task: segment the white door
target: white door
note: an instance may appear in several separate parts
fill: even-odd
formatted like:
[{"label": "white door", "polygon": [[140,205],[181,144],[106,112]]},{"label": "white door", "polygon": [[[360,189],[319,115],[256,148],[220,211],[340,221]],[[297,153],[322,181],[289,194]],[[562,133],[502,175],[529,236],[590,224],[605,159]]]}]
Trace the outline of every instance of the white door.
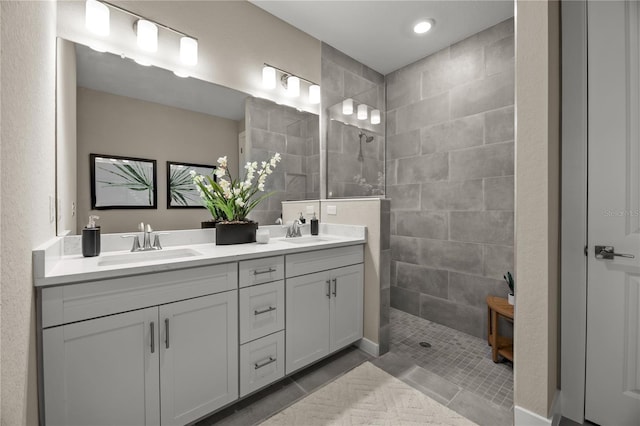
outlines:
[{"label": "white door", "polygon": [[330,271],[331,277],[331,293],[330,341],[330,352],[333,352],[346,346],[363,337],[363,265],[359,264]]},{"label": "white door", "polygon": [[237,399],[238,395],[238,329],[237,290],[183,301],[160,306],[161,339],[160,346],[161,425],[183,425],[193,421]]},{"label": "white door", "polygon": [[158,309],[155,307],[51,328],[43,330],[43,346],[45,417],[47,425],[83,426],[90,425],[160,425],[158,357]]},{"label": "white door", "polygon": [[[585,416],[590,421],[603,425],[640,425],[640,144],[640,34],[638,26],[640,22],[640,10],[637,2],[609,2],[589,1],[588,6],[588,98],[589,177],[588,182],[588,284]],[[617,254],[629,254],[635,258],[615,256],[611,259],[596,259],[595,246],[614,247]]]},{"label": "white door", "polygon": [[286,374],[289,374],[323,357],[329,353],[330,278],[327,272],[322,272],[286,279]]}]

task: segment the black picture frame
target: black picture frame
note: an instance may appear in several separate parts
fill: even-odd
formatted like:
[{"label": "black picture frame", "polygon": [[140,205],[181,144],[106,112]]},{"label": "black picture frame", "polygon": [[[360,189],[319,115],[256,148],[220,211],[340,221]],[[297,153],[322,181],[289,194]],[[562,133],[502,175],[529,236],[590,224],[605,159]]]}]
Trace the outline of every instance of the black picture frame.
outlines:
[{"label": "black picture frame", "polygon": [[121,209],[157,209],[157,175],[156,160],[141,158],[91,153],[90,158],[91,202],[91,209],[96,210]]},{"label": "black picture frame", "polygon": [[168,161],[166,169],[167,173],[166,177],[167,181],[167,209],[205,209],[195,185],[192,182],[190,171],[194,170],[200,175],[213,175],[214,181],[218,181],[214,173],[217,166],[213,165]]}]

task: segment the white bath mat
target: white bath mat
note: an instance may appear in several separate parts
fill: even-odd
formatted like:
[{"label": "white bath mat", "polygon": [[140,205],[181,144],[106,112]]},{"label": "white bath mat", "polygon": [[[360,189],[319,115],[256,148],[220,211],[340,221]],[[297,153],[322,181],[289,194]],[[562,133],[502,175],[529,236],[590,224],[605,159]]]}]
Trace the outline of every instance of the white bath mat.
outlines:
[{"label": "white bath mat", "polygon": [[439,425],[472,426],[474,423],[371,364],[366,362],[265,421],[260,425],[269,426],[372,425],[397,426],[401,425]]}]

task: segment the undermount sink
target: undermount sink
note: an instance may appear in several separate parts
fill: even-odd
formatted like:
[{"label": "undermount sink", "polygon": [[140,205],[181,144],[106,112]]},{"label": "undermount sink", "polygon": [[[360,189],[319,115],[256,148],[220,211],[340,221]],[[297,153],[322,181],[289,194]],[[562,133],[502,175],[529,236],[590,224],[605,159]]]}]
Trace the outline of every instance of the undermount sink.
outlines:
[{"label": "undermount sink", "polygon": [[322,242],[327,241],[329,241],[329,239],[319,237],[315,236],[305,236],[303,237],[297,237],[285,238],[282,240],[289,243],[298,244],[310,244]]},{"label": "undermount sink", "polygon": [[110,266],[160,260],[171,260],[192,257],[201,255],[201,253],[195,250],[187,248],[183,248],[181,249],[167,249],[150,251],[136,252],[132,252],[124,254],[112,255],[105,255],[100,258],[98,262],[98,266]]}]

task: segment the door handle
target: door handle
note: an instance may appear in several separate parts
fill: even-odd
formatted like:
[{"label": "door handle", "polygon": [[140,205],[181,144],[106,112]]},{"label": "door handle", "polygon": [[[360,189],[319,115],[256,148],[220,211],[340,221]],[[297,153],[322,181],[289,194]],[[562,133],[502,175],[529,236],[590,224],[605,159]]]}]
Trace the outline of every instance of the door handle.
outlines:
[{"label": "door handle", "polygon": [[154,321],[150,322],[150,339],[151,353],[154,353],[155,351],[155,338],[154,325]]},{"label": "door handle", "polygon": [[611,260],[615,257],[631,258],[632,259],[636,257],[631,254],[615,253],[615,248],[612,246],[607,246],[595,245],[595,255],[596,259],[603,260]]},{"label": "door handle", "polygon": [[333,284],[333,291],[332,293],[334,297],[337,297],[337,278],[333,278],[332,280]]},{"label": "door handle", "polygon": [[326,286],[327,284],[326,290],[326,294],[327,298],[331,299],[331,280],[326,280]]},{"label": "door handle", "polygon": [[166,318],[165,321],[165,335],[166,339],[165,341],[166,345],[166,349],[169,349],[170,347],[170,343],[169,324],[169,318]]}]

